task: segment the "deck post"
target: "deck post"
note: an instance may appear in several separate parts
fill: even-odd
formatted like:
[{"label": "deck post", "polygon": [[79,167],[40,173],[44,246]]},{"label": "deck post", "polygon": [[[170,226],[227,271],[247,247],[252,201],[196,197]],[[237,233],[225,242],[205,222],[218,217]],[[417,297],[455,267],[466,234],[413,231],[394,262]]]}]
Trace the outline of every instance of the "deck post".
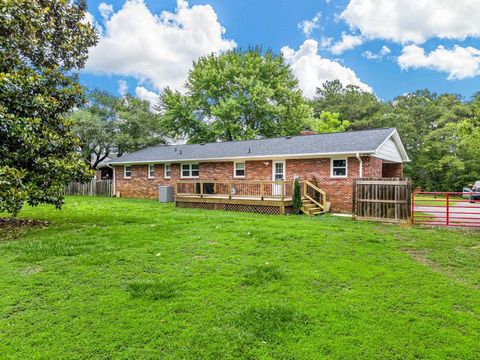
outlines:
[{"label": "deck post", "polygon": [[282,181],[281,184],[281,199],[283,205],[285,193],[285,181]]},{"label": "deck post", "polygon": [[203,198],[203,181],[200,181],[200,197]]},{"label": "deck post", "polygon": [[262,180],[260,183],[260,195],[262,202],[264,199],[264,184]]},{"label": "deck post", "polygon": [[232,185],[230,181],[228,181],[228,189],[229,199],[232,199]]}]

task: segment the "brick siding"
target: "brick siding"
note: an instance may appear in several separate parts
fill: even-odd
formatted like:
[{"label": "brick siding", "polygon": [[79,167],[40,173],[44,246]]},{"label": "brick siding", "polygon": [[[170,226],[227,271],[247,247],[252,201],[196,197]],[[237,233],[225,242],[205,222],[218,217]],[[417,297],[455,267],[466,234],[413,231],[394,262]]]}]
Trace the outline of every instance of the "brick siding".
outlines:
[{"label": "brick siding", "polygon": [[[348,158],[347,178],[330,178],[331,171],[330,166],[331,162],[329,158],[307,159],[286,159],[286,181],[293,181],[297,176],[303,179],[315,181],[327,194],[327,201],[331,202],[331,212],[350,213],[352,209],[353,183],[354,179],[359,177],[359,161],[354,157]],[[158,185],[170,185],[180,179],[180,164],[171,164],[171,179],[164,179],[164,164],[155,164],[155,178],[148,178],[147,173],[148,169],[147,165],[132,165],[132,175],[130,179],[124,179],[124,166],[115,167],[116,191],[123,197],[158,198]],[[200,172],[199,180],[234,180],[234,162],[201,162],[199,166]],[[383,164],[383,160],[373,157],[362,157],[363,163],[363,177],[381,177],[386,174],[395,177],[401,177],[403,170],[402,164]],[[259,180],[272,181],[272,160],[260,161],[246,161],[245,170],[245,180]]]}]

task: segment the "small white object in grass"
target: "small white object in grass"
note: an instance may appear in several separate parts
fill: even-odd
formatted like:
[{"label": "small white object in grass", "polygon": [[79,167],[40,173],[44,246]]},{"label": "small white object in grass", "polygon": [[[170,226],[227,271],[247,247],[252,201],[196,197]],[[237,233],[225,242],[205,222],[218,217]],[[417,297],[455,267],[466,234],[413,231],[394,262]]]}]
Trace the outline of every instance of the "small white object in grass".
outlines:
[{"label": "small white object in grass", "polygon": [[161,255],[161,252],[160,252],[155,255],[158,257]]},{"label": "small white object in grass", "polygon": [[246,234],[250,236],[252,234],[250,232],[246,232],[248,233]]},{"label": "small white object in grass", "polygon": [[217,224],[216,229],[219,229],[221,227],[218,225]]}]

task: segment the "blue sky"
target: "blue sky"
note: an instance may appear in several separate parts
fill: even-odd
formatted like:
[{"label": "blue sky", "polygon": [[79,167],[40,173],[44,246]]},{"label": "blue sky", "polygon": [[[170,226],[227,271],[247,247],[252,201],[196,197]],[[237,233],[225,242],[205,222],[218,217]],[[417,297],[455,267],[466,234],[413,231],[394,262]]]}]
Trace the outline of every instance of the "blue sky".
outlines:
[{"label": "blue sky", "polygon": [[423,0],[421,6],[414,0],[298,0],[294,1],[214,0],[199,1],[167,0],[139,0],[95,1],[88,1],[91,20],[102,33],[100,43],[91,53],[91,59],[81,74],[81,82],[91,88],[98,87],[116,94],[128,92],[153,101],[163,87],[169,86],[180,90],[193,60],[206,53],[258,45],[278,53],[282,52],[292,68],[305,95],[311,97],[316,86],[326,79],[340,78],[342,82],[355,84],[375,93],[378,97],[387,100],[404,93],[424,88],[437,92],[452,92],[462,94],[466,99],[480,89],[480,2],[465,0]]}]

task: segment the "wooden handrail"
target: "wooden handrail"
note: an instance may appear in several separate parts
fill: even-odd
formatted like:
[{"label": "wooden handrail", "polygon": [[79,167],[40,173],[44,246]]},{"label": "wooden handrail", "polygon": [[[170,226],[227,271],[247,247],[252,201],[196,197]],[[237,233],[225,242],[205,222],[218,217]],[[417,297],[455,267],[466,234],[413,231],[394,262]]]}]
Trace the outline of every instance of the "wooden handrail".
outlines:
[{"label": "wooden handrail", "polygon": [[[307,180],[304,183],[304,196],[319,206],[324,210],[326,209],[326,192],[321,189],[314,184]],[[310,196],[308,194],[307,187],[309,187],[316,191],[320,193],[322,198],[322,204],[321,204]]]}]

